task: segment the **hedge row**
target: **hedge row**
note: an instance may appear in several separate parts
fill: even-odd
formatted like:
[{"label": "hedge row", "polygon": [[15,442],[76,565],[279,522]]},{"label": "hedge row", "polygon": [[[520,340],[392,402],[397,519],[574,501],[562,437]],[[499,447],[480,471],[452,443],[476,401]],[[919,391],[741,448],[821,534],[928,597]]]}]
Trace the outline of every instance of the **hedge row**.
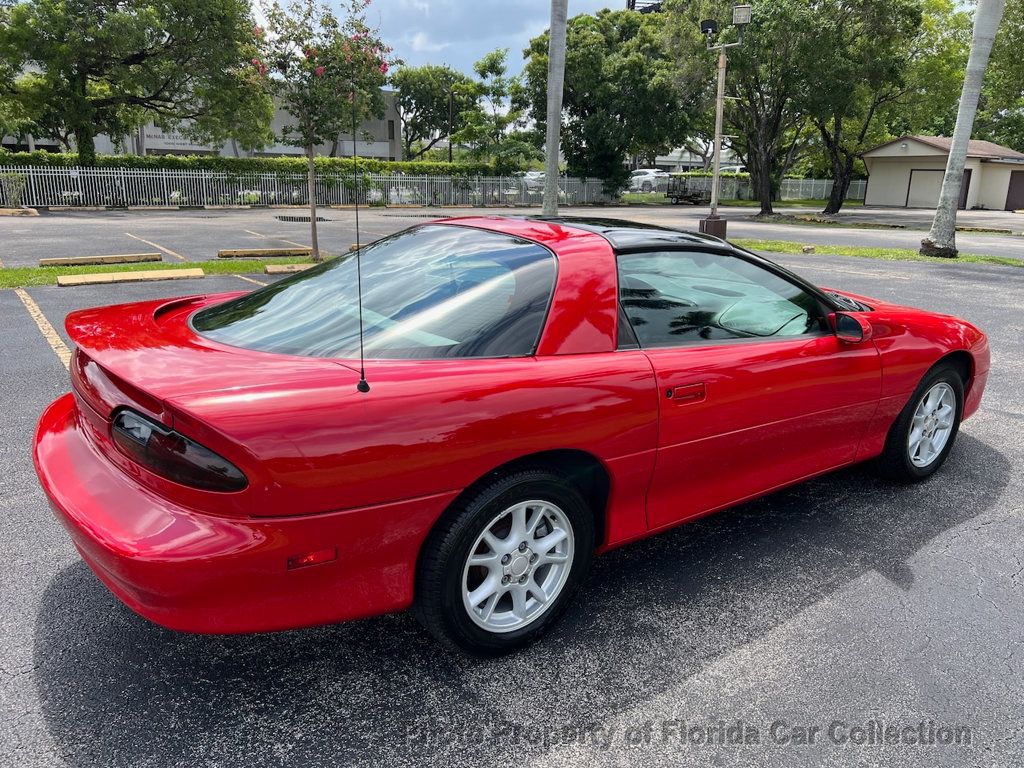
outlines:
[{"label": "hedge row", "polygon": [[[238,174],[250,172],[290,173],[306,173],[307,163],[305,157],[262,157],[246,158],[188,155],[98,155],[96,166],[105,168],[169,169],[174,170],[207,170]],[[358,163],[360,171],[372,173],[400,173],[414,175],[468,176],[485,175],[496,175],[493,165],[486,163],[457,163],[414,161],[387,161],[370,158],[359,158]],[[78,155],[71,153],[53,153],[41,151],[16,153],[0,151],[0,166],[72,167],[78,165]],[[316,166],[319,173],[352,173],[352,158],[317,157]]]}]

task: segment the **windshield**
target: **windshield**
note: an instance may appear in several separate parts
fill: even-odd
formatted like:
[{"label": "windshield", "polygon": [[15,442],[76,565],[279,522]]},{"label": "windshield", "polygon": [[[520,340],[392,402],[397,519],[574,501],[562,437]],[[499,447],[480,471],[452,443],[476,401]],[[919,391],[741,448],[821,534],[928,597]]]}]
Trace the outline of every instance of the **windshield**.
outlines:
[{"label": "windshield", "polygon": [[[362,250],[364,345],[366,357],[399,359],[424,358],[529,356],[538,342],[554,284],[556,269],[554,256],[540,245],[500,233],[457,226],[429,225],[407,230],[371,244]],[[215,341],[259,351],[327,358],[355,358],[360,353],[355,254],[347,254],[244,296],[197,312],[191,320],[194,330]]]}]

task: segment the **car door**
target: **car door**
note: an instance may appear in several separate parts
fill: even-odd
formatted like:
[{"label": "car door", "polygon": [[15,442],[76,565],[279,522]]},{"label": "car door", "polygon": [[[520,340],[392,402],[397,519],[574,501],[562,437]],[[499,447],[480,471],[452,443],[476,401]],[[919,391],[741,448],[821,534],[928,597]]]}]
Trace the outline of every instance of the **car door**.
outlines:
[{"label": "car door", "polygon": [[870,340],[852,344],[839,340],[831,329],[823,300],[781,271],[731,252],[706,250],[636,252],[618,254],[620,302],[638,343],[651,363],[659,389],[659,431],[656,461],[646,505],[649,528],[659,528],[769,491],[780,486],[853,461],[866,426],[878,402],[881,373],[878,353]]}]

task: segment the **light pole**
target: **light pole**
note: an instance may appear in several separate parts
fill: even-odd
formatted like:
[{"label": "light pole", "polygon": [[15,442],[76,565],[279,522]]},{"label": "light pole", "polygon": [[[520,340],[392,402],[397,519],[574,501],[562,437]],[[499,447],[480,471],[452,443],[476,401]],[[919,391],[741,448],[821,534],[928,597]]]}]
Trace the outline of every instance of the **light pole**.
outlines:
[{"label": "light pole", "polygon": [[718,207],[720,192],[720,175],[723,121],[727,59],[726,49],[742,45],[744,27],[751,22],[752,10],[751,5],[734,5],[731,23],[738,28],[738,38],[736,42],[713,45],[712,41],[719,28],[717,20],[705,20],[700,23],[701,32],[706,36],[708,50],[715,50],[719,51],[714,145],[713,168],[710,212],[708,217],[700,221],[699,228],[701,232],[722,238],[726,237],[727,222],[718,216]]}]

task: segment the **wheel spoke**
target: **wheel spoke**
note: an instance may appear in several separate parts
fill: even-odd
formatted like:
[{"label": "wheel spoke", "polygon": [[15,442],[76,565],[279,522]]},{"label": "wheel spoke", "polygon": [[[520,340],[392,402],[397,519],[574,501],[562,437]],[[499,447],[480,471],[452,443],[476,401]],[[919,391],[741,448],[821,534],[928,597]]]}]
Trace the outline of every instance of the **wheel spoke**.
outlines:
[{"label": "wheel spoke", "polygon": [[476,608],[488,598],[497,593],[500,581],[496,576],[490,575],[475,589],[469,593],[468,598],[469,604]]},{"label": "wheel spoke", "polygon": [[533,595],[536,600],[541,603],[547,603],[548,597],[546,593],[541,586],[537,584],[533,579],[526,585],[527,593]]},{"label": "wheel spoke", "polygon": [[499,556],[496,552],[492,552],[483,554],[475,554],[470,557],[469,564],[472,566],[477,566],[484,567],[488,569],[492,569],[497,567],[499,563]]},{"label": "wheel spoke", "polygon": [[482,610],[481,617],[484,621],[489,621],[493,615],[495,608],[500,600],[501,596],[498,592],[494,592],[490,597],[486,599]]},{"label": "wheel spoke", "polygon": [[554,553],[545,553],[538,556],[538,564],[550,563],[548,564],[561,564],[568,561],[568,556],[564,554]]},{"label": "wheel spoke", "polygon": [[493,553],[498,554],[505,542],[493,535],[489,529],[482,534],[482,540],[486,543]]},{"label": "wheel spoke", "polygon": [[526,617],[526,607],[527,591],[525,587],[517,584],[510,591],[512,598],[512,612],[517,618],[522,619]]},{"label": "wheel spoke", "polygon": [[937,414],[938,418],[938,426],[941,428],[948,428],[952,426],[955,409],[949,405],[943,405],[939,410]]},{"label": "wheel spoke", "polygon": [[519,505],[513,509],[511,514],[512,522],[509,538],[512,543],[525,540],[527,533],[527,518],[528,510],[526,505]]},{"label": "wheel spoke", "polygon": [[567,532],[562,529],[556,529],[534,543],[534,550],[542,556],[546,556],[553,548],[567,538]]}]

